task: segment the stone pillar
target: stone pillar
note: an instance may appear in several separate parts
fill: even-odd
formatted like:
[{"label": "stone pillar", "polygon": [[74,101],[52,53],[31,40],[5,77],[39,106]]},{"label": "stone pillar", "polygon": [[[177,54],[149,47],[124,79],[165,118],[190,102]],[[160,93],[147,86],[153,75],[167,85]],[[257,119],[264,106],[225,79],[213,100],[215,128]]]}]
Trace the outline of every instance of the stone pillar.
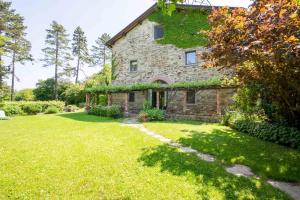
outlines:
[{"label": "stone pillar", "polygon": [[182,101],[183,113],[187,112],[186,111],[186,103],[187,95],[187,91],[183,91],[183,97]]},{"label": "stone pillar", "polygon": [[156,91],[156,108],[159,109],[160,105],[159,98],[160,100],[159,95],[159,91]]},{"label": "stone pillar", "polygon": [[217,110],[217,115],[221,115],[222,114],[221,105],[221,96],[220,98],[221,89],[217,89],[217,91],[215,92],[217,92],[216,96]]},{"label": "stone pillar", "polygon": [[126,117],[128,114],[128,93],[125,93],[124,98],[125,98],[124,101],[124,113]]},{"label": "stone pillar", "polygon": [[108,106],[111,106],[112,104],[112,95],[110,94],[108,94]]},{"label": "stone pillar", "polygon": [[91,107],[90,100],[91,102],[91,94],[90,93],[86,93],[86,111],[89,111]]}]

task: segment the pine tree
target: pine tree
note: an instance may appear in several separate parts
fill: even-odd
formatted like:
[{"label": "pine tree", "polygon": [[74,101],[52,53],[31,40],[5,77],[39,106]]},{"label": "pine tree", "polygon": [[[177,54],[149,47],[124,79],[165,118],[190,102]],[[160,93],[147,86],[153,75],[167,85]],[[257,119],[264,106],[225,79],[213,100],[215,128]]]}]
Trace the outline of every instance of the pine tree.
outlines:
[{"label": "pine tree", "polygon": [[73,54],[77,59],[77,64],[75,69],[74,70],[75,74],[74,72],[76,78],[75,79],[75,83],[78,83],[79,73],[80,70],[84,70],[80,67],[86,63],[90,63],[90,58],[87,45],[87,40],[85,35],[81,27],[77,27],[74,32],[73,37],[73,41],[72,45],[73,49]]},{"label": "pine tree", "polygon": [[109,34],[105,33],[98,37],[97,40],[95,42],[96,44],[92,46],[92,50],[91,48],[92,54],[92,64],[95,66],[99,65],[102,66],[111,61],[111,50],[107,47],[106,47],[105,43],[111,38]]},{"label": "pine tree", "polygon": [[15,14],[14,15],[15,10],[11,9],[11,2],[7,2],[0,0],[0,91],[3,86],[4,88],[4,80],[9,72],[8,67],[4,62],[3,57],[7,52],[7,43],[12,39],[7,36],[7,35],[10,24],[12,19]]},{"label": "pine tree", "polygon": [[11,62],[10,68],[11,78],[11,101],[13,101],[15,92],[14,90],[15,88],[15,77],[16,79],[15,71],[15,67],[16,63],[19,63],[24,64],[25,60],[26,61],[34,60],[33,59],[31,54],[30,56],[31,44],[25,37],[26,35],[25,31],[27,27],[24,24],[24,18],[18,14],[15,14],[13,18],[7,34],[7,36],[12,39],[11,40],[7,45],[8,51],[12,61]]},{"label": "pine tree", "polygon": [[65,28],[61,25],[59,24],[55,21],[53,21],[50,29],[46,29],[47,34],[46,36],[45,45],[46,43],[46,48],[42,49],[42,50],[44,54],[44,58],[41,60],[44,61],[44,67],[53,66],[55,67],[55,74],[54,78],[55,82],[54,89],[54,98],[58,100],[58,89],[57,91],[58,80],[59,76],[64,75],[69,75],[72,70],[72,69],[69,62],[73,59],[71,57],[69,44],[70,40],[68,38],[69,35],[66,32]]}]

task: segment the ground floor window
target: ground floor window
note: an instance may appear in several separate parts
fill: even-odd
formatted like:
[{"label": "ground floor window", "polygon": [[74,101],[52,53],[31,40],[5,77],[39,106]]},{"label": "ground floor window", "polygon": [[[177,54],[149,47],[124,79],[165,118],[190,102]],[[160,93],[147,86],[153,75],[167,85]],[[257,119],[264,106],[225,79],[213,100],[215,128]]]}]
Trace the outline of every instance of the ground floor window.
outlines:
[{"label": "ground floor window", "polygon": [[129,93],[129,102],[135,102],[135,93],[131,92],[133,93]]},{"label": "ground floor window", "polygon": [[196,94],[195,96],[195,91],[187,91],[186,100],[187,104],[195,104],[195,98]]}]

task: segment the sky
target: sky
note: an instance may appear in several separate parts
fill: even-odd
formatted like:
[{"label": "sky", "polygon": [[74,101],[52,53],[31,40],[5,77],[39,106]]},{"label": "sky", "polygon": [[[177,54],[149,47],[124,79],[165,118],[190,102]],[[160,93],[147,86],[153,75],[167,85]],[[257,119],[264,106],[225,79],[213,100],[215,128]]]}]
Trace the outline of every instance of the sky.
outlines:
[{"label": "sky", "polygon": [[[120,31],[152,5],[156,2],[154,0],[71,0],[12,0],[12,7],[25,18],[25,25],[28,27],[26,32],[28,33],[27,38],[32,43],[32,52],[31,52],[35,59],[33,63],[29,62],[24,65],[17,64],[16,69],[16,75],[19,80],[16,84],[16,89],[18,90],[26,88],[34,88],[38,80],[43,80],[54,76],[54,67],[42,67],[43,63],[39,61],[43,56],[41,49],[45,47],[44,41],[45,39],[46,33],[45,29],[49,28],[52,21],[55,20],[64,26],[69,34],[71,40],[74,29],[79,26],[83,29],[87,37],[89,48],[93,45],[95,40],[103,33],[108,33],[112,36]],[[249,0],[210,0],[210,3],[215,6],[234,6],[247,7],[252,2]],[[81,73],[79,78],[82,80],[87,76],[99,71],[99,67],[93,68],[85,67],[85,74]],[[10,86],[10,81],[8,78],[7,82]]]}]

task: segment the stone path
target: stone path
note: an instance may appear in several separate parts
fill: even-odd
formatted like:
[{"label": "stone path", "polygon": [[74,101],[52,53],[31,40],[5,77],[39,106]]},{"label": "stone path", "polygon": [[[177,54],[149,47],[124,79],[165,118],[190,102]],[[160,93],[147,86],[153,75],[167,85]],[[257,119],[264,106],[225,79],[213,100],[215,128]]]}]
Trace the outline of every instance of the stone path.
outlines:
[{"label": "stone path", "polygon": [[[209,162],[213,162],[215,161],[215,157],[209,154],[202,153],[192,148],[184,146],[183,145],[163,136],[156,133],[144,127],[144,125],[140,124],[136,118],[128,118],[123,121],[123,126],[127,126],[139,129],[139,130],[148,135],[172,146],[176,148],[178,148],[183,152],[188,153],[192,153],[194,154],[202,160]],[[289,194],[292,198],[296,200],[300,200],[300,184],[298,183],[294,183],[282,182],[273,180],[269,179],[271,180],[267,180],[268,183],[277,188]],[[225,170],[229,173],[233,174],[237,176],[252,177],[259,179],[260,177],[256,176],[251,170],[248,166],[238,164],[229,167],[225,167]]]}]

